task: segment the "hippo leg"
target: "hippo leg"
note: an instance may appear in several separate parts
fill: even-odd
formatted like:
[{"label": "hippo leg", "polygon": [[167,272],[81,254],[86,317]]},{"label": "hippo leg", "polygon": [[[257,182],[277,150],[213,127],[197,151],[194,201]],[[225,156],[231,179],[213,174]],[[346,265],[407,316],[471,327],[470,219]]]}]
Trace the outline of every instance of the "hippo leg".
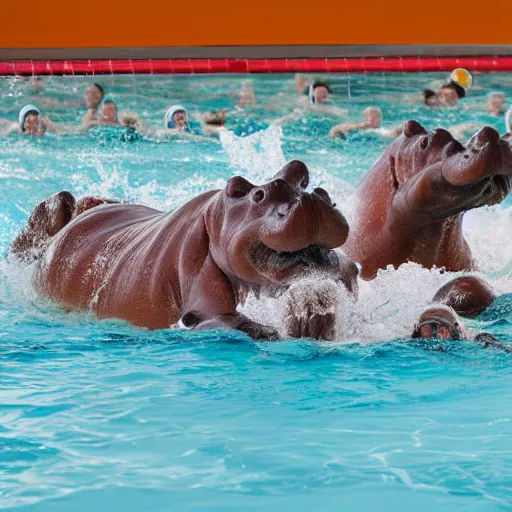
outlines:
[{"label": "hippo leg", "polygon": [[63,228],[72,219],[75,209],[76,201],[72,194],[66,191],[62,191],[51,196],[39,204],[33,211],[28,220],[27,226],[21,231],[13,242],[10,249],[11,253],[26,261],[32,261],[37,259],[39,252],[49,240]]},{"label": "hippo leg", "polygon": [[275,341],[279,339],[279,334],[275,329],[253,321],[241,314],[237,313],[220,315],[216,317],[202,320],[200,315],[194,312],[188,312],[180,318],[180,323],[186,328],[197,330],[220,330],[227,331],[238,330],[243,332],[253,339],[260,340]]},{"label": "hippo leg", "polygon": [[474,276],[461,276],[450,281],[439,289],[433,298],[432,302],[445,304],[453,309],[459,315],[469,318],[474,318],[484,311],[496,298],[495,294],[488,284],[481,278]]},{"label": "hippo leg", "polygon": [[492,347],[503,351],[507,353],[512,353],[512,347],[501,342],[496,338],[490,334],[483,332],[475,336],[474,341],[480,344],[485,347]]},{"label": "hippo leg", "polygon": [[319,340],[332,341],[336,339],[336,330],[338,307],[340,303],[339,288],[341,284],[329,279],[307,280],[299,280],[290,287],[283,297],[284,303],[284,315],[283,322],[285,331],[288,336],[295,338],[309,338]]}]

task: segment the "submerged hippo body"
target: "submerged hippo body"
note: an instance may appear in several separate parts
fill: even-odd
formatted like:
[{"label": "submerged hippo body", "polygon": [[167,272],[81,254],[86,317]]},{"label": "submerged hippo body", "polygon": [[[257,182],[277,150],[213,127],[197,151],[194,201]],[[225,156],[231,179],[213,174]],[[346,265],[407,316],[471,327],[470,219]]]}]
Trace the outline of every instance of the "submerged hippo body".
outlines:
[{"label": "submerged hippo body", "polygon": [[512,170],[512,149],[493,128],[485,127],[476,134],[465,148],[445,130],[439,129],[428,133],[418,122],[410,121],[405,124],[402,135],[390,145],[361,182],[357,190],[358,210],[344,249],[347,255],[362,266],[361,275],[368,280],[376,276],[377,271],[391,265],[396,267],[409,261],[416,262],[426,267],[443,267],[450,271],[473,270],[475,266],[470,249],[462,234],[462,217],[464,212],[477,207],[496,204],[504,200],[510,189]]},{"label": "submerged hippo body", "polygon": [[101,318],[119,318],[149,329],[167,328],[180,319],[186,327],[240,329],[255,338],[276,338],[275,331],[240,314],[236,308],[250,290],[258,293],[268,289],[274,292],[289,285],[292,280],[312,271],[324,272],[355,288],[357,272],[355,265],[333,249],[345,243],[349,228],[344,217],[332,204],[328,194],[322,188],[307,193],[308,171],[303,163],[295,161],[284,167],[273,180],[262,186],[254,186],[242,177],[231,178],[225,189],[202,194],[172,213],[164,213],[143,206],[119,204],[97,206],[77,216],[49,240],[39,260],[34,283],[40,293],[69,308],[91,311]]}]

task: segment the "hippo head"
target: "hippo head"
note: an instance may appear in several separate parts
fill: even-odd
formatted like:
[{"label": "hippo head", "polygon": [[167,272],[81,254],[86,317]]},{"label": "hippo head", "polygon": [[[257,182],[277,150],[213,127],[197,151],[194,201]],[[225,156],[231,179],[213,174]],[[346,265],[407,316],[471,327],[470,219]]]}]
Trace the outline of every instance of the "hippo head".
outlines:
[{"label": "hippo head", "polygon": [[269,182],[260,186],[253,185],[243,177],[235,176],[229,180],[225,189],[219,193],[207,220],[207,230],[210,241],[210,253],[219,267],[234,282],[251,286],[273,285],[278,286],[288,283],[293,277],[315,270],[326,270],[338,266],[338,258],[333,249],[342,245],[347,238],[349,229],[345,218],[332,202],[327,192],[319,187],[310,192],[306,191],[309,181],[309,173],[305,164],[299,161],[291,161]]},{"label": "hippo head", "polygon": [[406,200],[408,212],[426,213],[443,218],[480,206],[496,204],[502,201],[510,190],[512,170],[512,149],[506,141],[500,139],[498,132],[492,128],[486,126],[473,136],[466,146],[455,140],[449,132],[443,129],[427,132],[424,127],[415,121],[408,121],[404,126],[402,135],[392,143],[382,157],[388,160],[389,175],[387,179],[388,186],[394,190],[393,196],[401,197]]},{"label": "hippo head", "polygon": [[442,305],[433,305],[426,309],[421,315],[415,326],[411,338],[427,338],[450,339],[469,339],[469,334],[455,312],[449,307]]}]

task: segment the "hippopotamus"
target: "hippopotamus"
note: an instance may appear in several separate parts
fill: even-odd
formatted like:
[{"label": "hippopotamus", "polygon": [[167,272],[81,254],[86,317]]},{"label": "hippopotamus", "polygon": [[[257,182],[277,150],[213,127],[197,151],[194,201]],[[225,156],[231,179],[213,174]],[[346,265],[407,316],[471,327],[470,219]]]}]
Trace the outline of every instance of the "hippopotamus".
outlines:
[{"label": "hippopotamus", "polygon": [[[35,288],[41,294],[70,309],[92,311],[97,317],[123,319],[137,326],[153,329],[167,328],[179,321],[183,327],[199,329],[214,328],[239,330],[256,339],[276,339],[279,335],[273,328],[255,322],[236,310],[249,292],[276,294],[302,276],[317,273],[332,277],[354,292],[357,288],[357,266],[336,249],[344,244],[349,232],[347,221],[322,187],[306,192],[309,181],[308,168],[300,161],[291,161],[268,183],[257,187],[239,175],[231,178],[224,189],[203,193],[172,212],[166,213],[143,206],[130,204],[101,204],[105,200],[91,198],[81,201],[82,209],[77,213],[75,199],[68,191],[57,194],[37,207],[32,217],[40,220],[30,223],[13,244],[12,251],[20,256],[31,249],[30,240],[38,239],[39,254],[34,277]],[[307,333],[319,331],[313,326]]]},{"label": "hippopotamus", "polygon": [[452,271],[474,270],[476,265],[462,231],[463,213],[473,208],[500,203],[509,194],[512,172],[512,149],[506,141],[500,139],[499,133],[491,127],[485,127],[473,136],[466,147],[454,139],[448,131],[441,129],[428,132],[417,121],[409,121],[404,125],[402,135],[388,147],[363,179],[357,190],[357,211],[344,250],[349,257],[361,265],[361,278],[374,279],[378,270],[391,265],[395,267],[407,262],[416,262],[427,268],[437,267]]}]

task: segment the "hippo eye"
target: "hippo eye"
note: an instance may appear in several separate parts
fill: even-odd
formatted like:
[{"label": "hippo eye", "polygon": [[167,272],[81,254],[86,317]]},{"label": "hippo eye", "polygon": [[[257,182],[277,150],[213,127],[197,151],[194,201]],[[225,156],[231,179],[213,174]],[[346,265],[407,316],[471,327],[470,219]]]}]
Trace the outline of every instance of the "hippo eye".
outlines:
[{"label": "hippo eye", "polygon": [[420,147],[423,151],[424,150],[427,148],[428,144],[428,137],[424,137],[420,142]]},{"label": "hippo eye", "polygon": [[306,189],[308,185],[308,181],[307,179],[303,179],[300,184],[300,187],[304,189]]}]

